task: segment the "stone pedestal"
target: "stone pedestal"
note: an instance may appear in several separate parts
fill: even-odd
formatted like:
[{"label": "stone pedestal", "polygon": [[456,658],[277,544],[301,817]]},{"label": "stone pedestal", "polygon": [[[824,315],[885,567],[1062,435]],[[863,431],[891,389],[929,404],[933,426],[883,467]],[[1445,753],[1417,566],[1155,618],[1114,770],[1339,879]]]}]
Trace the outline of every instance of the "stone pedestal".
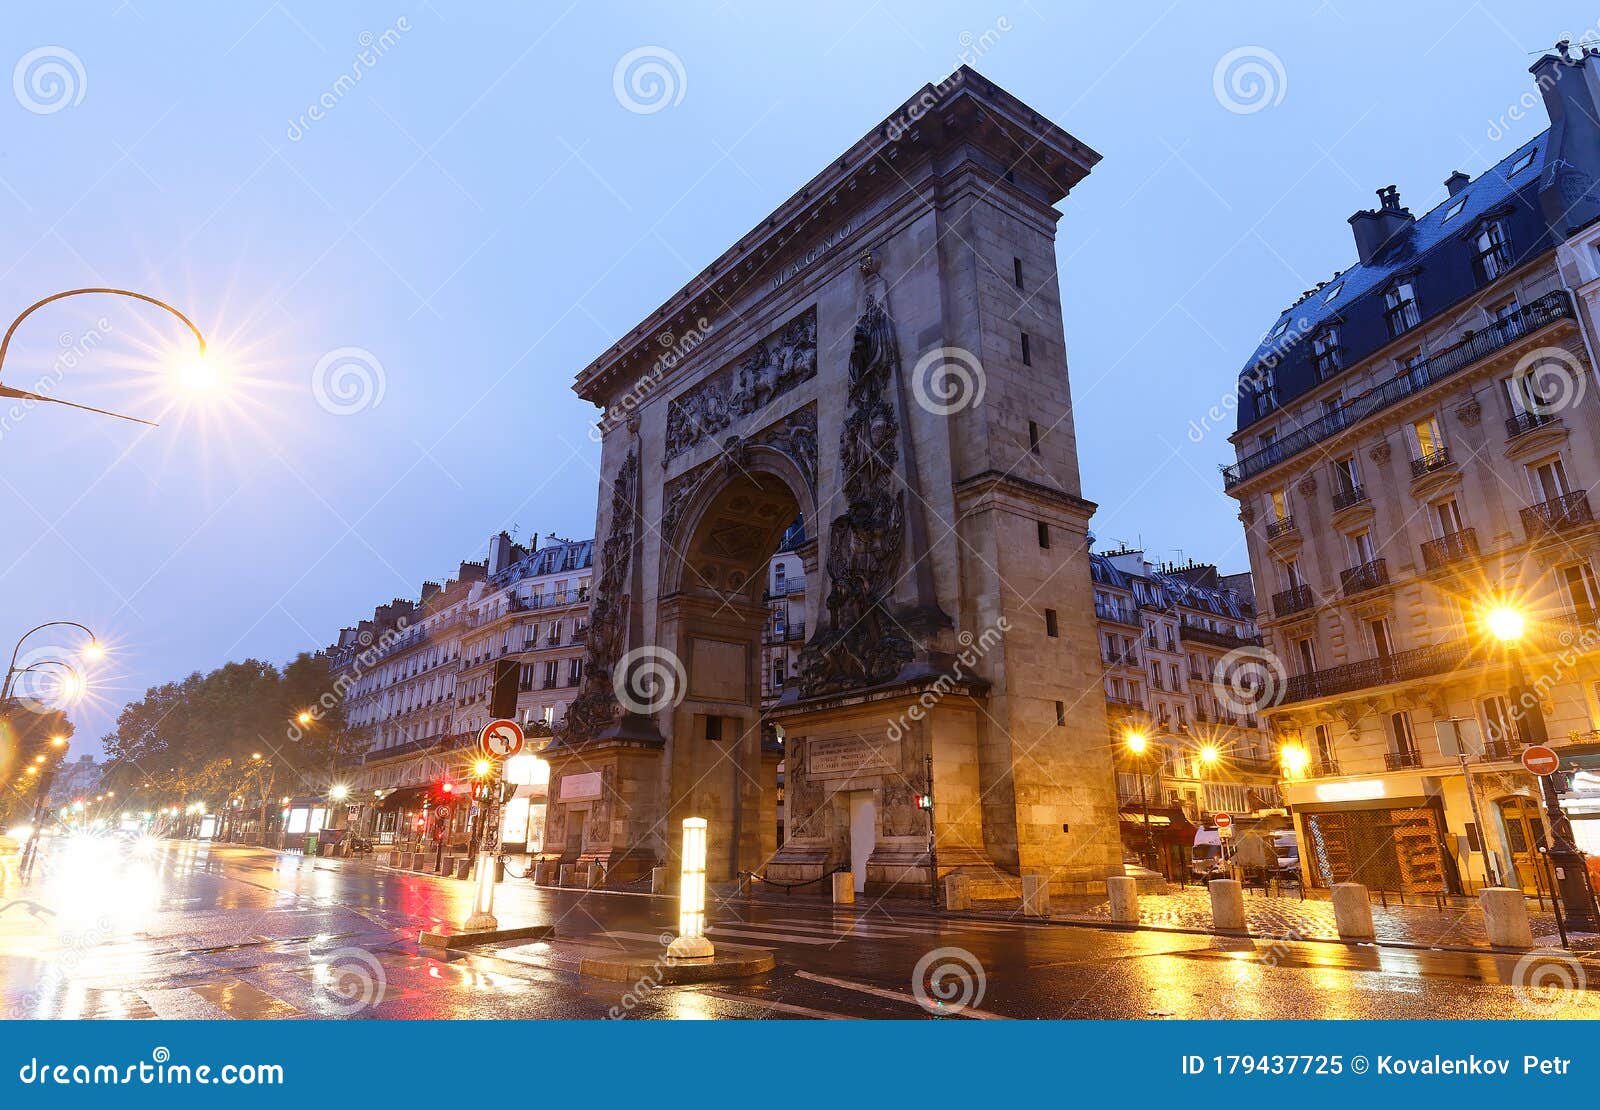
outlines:
[{"label": "stone pedestal", "polygon": [[967,911],[970,907],[970,881],[966,875],[952,874],[944,877],[943,882],[944,909],[948,911]]},{"label": "stone pedestal", "polygon": [[598,862],[592,862],[587,869],[587,888],[592,889],[600,889],[604,887],[606,876],[606,870],[604,865]]},{"label": "stone pedestal", "polygon": [[559,868],[558,881],[558,885],[562,887],[568,887],[574,884],[576,870],[576,866],[572,864],[561,864]]},{"label": "stone pedestal", "polygon": [[1480,892],[1479,899],[1484,915],[1486,931],[1490,944],[1496,947],[1530,948],[1533,944],[1525,897],[1521,890],[1505,888],[1485,888]]},{"label": "stone pedestal", "polygon": [[1106,879],[1110,918],[1115,923],[1127,924],[1138,923],[1138,900],[1137,879],[1125,876],[1114,876]]},{"label": "stone pedestal", "polygon": [[1247,931],[1242,885],[1237,879],[1217,879],[1209,882],[1208,886],[1212,910],[1214,931],[1242,933]]},{"label": "stone pedestal", "polygon": [[854,875],[847,871],[834,873],[831,877],[832,881],[832,899],[835,904],[854,904],[855,898]]},{"label": "stone pedestal", "polygon": [[1331,893],[1337,931],[1342,940],[1372,940],[1375,936],[1373,917],[1367,889],[1362,884],[1350,882],[1334,884],[1331,889]]},{"label": "stone pedestal", "polygon": [[1023,875],[1022,880],[1022,908],[1024,916],[1048,918],[1051,912],[1050,899],[1050,886],[1048,877],[1043,875]]}]

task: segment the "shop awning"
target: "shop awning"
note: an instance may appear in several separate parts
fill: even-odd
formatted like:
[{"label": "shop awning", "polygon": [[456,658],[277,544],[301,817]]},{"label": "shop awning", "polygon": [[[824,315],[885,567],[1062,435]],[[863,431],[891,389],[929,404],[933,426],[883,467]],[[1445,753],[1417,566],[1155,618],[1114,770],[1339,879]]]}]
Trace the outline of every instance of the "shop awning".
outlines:
[{"label": "shop awning", "polygon": [[420,810],[425,796],[430,788],[428,785],[413,786],[397,788],[385,796],[377,804],[377,809],[381,812],[390,812],[400,810]]},{"label": "shop awning", "polygon": [[[1161,842],[1182,846],[1193,846],[1196,829],[1179,807],[1152,807],[1149,811],[1149,834]],[[1136,807],[1131,809],[1125,808],[1120,811],[1120,821],[1121,831],[1124,836],[1143,836],[1145,832],[1145,811]]]}]

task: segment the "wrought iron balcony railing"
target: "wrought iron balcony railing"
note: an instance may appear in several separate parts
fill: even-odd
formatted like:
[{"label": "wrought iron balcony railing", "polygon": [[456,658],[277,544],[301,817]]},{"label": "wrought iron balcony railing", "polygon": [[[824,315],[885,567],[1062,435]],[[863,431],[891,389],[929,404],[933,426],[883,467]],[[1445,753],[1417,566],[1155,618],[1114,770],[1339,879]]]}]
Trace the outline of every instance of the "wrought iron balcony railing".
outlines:
[{"label": "wrought iron balcony railing", "polygon": [[1468,527],[1422,544],[1422,551],[1425,568],[1429,570],[1439,569],[1453,563],[1474,559],[1480,554],[1475,529]]},{"label": "wrought iron balcony railing", "polygon": [[[1260,636],[1243,636],[1235,633],[1211,629],[1184,619],[1180,624],[1179,631],[1182,640],[1231,649],[1246,646],[1259,646],[1262,642]],[[1198,674],[1193,677],[1203,677]]]},{"label": "wrought iron balcony railing", "polygon": [[1399,751],[1385,753],[1385,764],[1387,769],[1392,771],[1410,768],[1417,768],[1422,766],[1420,752],[1415,749],[1403,749]]},{"label": "wrought iron balcony railing", "polygon": [[1240,459],[1236,464],[1223,469],[1225,489],[1257,475],[1360,423],[1371,415],[1388,408],[1499,351],[1519,339],[1558,320],[1575,318],[1571,297],[1563,290],[1555,290],[1458,344],[1438,352],[1406,373],[1346,402],[1339,409],[1279,437],[1272,444]]},{"label": "wrought iron balcony railing", "polygon": [[1275,616],[1282,617],[1311,608],[1316,603],[1311,588],[1303,584],[1275,594],[1272,599]]},{"label": "wrought iron balcony railing", "polygon": [[1522,509],[1520,517],[1529,542],[1537,541],[1593,522],[1593,515],[1587,497],[1587,492],[1580,490]]},{"label": "wrought iron balcony railing", "polygon": [[1288,515],[1269,521],[1266,526],[1266,534],[1269,540],[1277,538],[1295,530],[1296,526],[1293,517]]},{"label": "wrought iron balcony railing", "polygon": [[1097,617],[1101,619],[1135,627],[1142,627],[1142,623],[1134,610],[1122,605],[1096,600],[1094,606]]},{"label": "wrought iron balcony railing", "polygon": [[1362,660],[1291,677],[1282,700],[1286,703],[1332,696],[1357,690],[1446,673],[1462,666],[1469,659],[1470,647],[1466,640],[1457,640],[1438,645],[1427,646],[1372,659]]},{"label": "wrought iron balcony railing", "polygon": [[1450,465],[1450,456],[1448,448],[1444,446],[1439,446],[1431,450],[1423,452],[1420,457],[1411,461],[1411,471],[1414,478],[1422,477],[1427,474],[1444,468]]},{"label": "wrought iron balcony railing", "polygon": [[1341,585],[1344,595],[1348,597],[1387,584],[1389,580],[1385,558],[1378,558],[1341,572]]},{"label": "wrought iron balcony railing", "polygon": [[1538,428],[1553,423],[1556,419],[1555,415],[1550,413],[1521,412],[1506,420],[1505,424],[1507,439],[1513,439]]},{"label": "wrought iron balcony railing", "polygon": [[1362,485],[1357,484],[1344,488],[1336,489],[1331,497],[1334,510],[1349,508],[1369,500],[1367,493]]}]

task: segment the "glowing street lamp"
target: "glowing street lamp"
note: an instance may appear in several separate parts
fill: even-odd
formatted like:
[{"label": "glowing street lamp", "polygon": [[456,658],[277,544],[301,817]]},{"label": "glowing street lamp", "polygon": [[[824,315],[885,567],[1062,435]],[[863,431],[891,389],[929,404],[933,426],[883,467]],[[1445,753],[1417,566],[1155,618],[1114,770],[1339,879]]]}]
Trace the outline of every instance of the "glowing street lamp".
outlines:
[{"label": "glowing street lamp", "polygon": [[330,788],[329,793],[330,799],[336,802],[344,801],[349,795],[349,787],[343,784],[335,784]]},{"label": "glowing street lamp", "polygon": [[308,710],[301,710],[296,717],[296,722],[302,727],[308,727],[314,722],[315,718],[313,714]]},{"label": "glowing street lamp", "polygon": [[[1554,774],[1539,775],[1551,841],[1548,853],[1566,917],[1566,929],[1591,933],[1600,931],[1600,918],[1588,880],[1586,859],[1575,845],[1570,819],[1561,805]],[[1521,644],[1526,628],[1526,619],[1521,611],[1509,605],[1499,603],[1486,611],[1484,621],[1491,634],[1504,645],[1511,672],[1510,698],[1512,715],[1520,713],[1529,746],[1548,746],[1548,734],[1539,694],[1528,686],[1521,657]]]},{"label": "glowing street lamp", "polygon": [[[7,702],[11,697],[16,677],[23,672],[48,664],[62,667],[74,675],[78,674],[71,665],[59,660],[48,660],[19,669],[16,664],[20,649],[25,641],[36,633],[47,628],[61,626],[79,629],[88,636],[88,645],[81,650],[84,658],[92,660],[103,657],[104,649],[93,632],[85,625],[71,620],[52,620],[37,625],[27,631],[16,641],[3,682],[0,686],[0,703]],[[0,342],[0,360],[3,360],[4,346]],[[81,677],[76,685],[82,686]],[[4,395],[0,389],[0,396]]]},{"label": "glowing street lamp", "polygon": [[681,959],[708,959],[714,956],[714,946],[704,935],[706,915],[705,890],[706,886],[707,822],[704,818],[690,817],[683,820],[683,833],[680,880],[680,911],[679,934],[668,946],[667,957]]},{"label": "glowing street lamp", "polygon": [[1310,759],[1307,750],[1299,744],[1285,744],[1280,751],[1280,761],[1287,778],[1296,779],[1303,777],[1309,765]]},{"label": "glowing street lamp", "polygon": [[1217,764],[1222,756],[1220,750],[1215,744],[1206,744],[1201,746],[1198,753],[1200,759],[1203,764],[1209,766]]}]

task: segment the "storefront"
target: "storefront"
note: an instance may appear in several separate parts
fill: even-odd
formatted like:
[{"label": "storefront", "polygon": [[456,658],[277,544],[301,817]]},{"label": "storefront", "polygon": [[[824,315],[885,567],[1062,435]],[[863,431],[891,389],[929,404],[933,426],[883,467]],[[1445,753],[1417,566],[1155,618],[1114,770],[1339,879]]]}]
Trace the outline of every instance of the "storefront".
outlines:
[{"label": "storefront", "polygon": [[512,788],[512,794],[502,808],[500,838],[502,849],[515,854],[539,854],[544,850],[545,830],[550,771],[548,762],[532,753],[524,753],[507,760],[504,771],[506,781]]},{"label": "storefront", "polygon": [[1195,840],[1196,828],[1187,818],[1181,807],[1150,806],[1148,812],[1141,806],[1123,807],[1120,813],[1120,829],[1125,859],[1135,859],[1170,879],[1177,880],[1186,875]]}]

